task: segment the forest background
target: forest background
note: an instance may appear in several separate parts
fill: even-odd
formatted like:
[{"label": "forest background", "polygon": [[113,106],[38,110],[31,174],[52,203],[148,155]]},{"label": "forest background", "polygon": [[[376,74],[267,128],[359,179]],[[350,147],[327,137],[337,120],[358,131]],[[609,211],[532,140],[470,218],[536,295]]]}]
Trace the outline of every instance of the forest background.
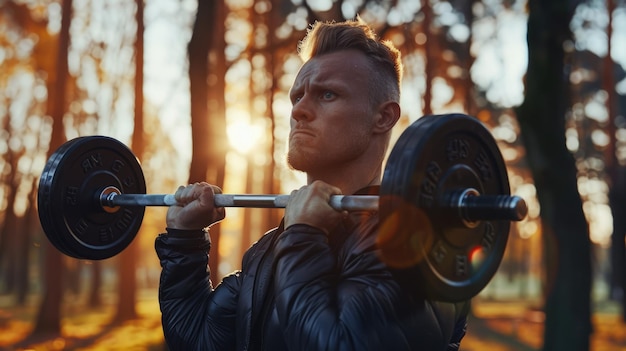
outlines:
[{"label": "forest background", "polygon": [[[83,135],[109,135],[127,144],[141,161],[149,193],[172,193],[179,184],[205,180],[221,186],[228,193],[287,193],[305,183],[302,175],[288,170],[284,159],[290,104],[287,93],[301,62],[296,54],[297,44],[312,21],[351,19],[358,15],[401,50],[405,66],[402,103],[403,115],[395,136],[422,115],[462,112],[476,117],[490,128],[506,161],[513,194],[523,197],[529,205],[529,218],[513,225],[504,259],[491,284],[473,301],[476,323],[490,307],[516,315],[503,333],[515,339],[509,349],[581,350],[600,349],[594,336],[605,332],[615,349],[626,349],[626,332],[620,315],[607,329],[593,317],[603,311],[624,315],[624,238],[626,234],[626,2],[622,0],[419,0],[272,0],[180,1],[64,0],[0,0],[0,209],[0,347],[11,349],[96,349],[100,343],[106,349],[164,349],[155,296],[160,269],[153,247],[154,237],[164,229],[165,208],[148,208],[137,238],[121,255],[102,261],[77,260],[63,255],[52,247],[41,230],[36,207],[37,182],[48,156],[65,141]],[[211,261],[214,282],[237,268],[244,251],[266,230],[278,224],[282,211],[265,209],[229,209],[227,219],[212,230],[213,250]],[[525,338],[520,322],[532,322]],[[115,329],[126,334],[109,334]]]}]

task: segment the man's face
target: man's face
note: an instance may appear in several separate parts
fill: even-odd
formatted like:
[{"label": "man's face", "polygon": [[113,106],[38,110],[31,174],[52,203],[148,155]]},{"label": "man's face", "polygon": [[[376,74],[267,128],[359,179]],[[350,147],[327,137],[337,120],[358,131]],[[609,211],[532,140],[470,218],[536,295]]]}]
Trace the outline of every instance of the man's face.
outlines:
[{"label": "man's face", "polygon": [[369,86],[370,66],[364,54],[354,50],[344,50],[315,57],[302,66],[289,93],[293,105],[291,117],[291,130],[289,141],[288,163],[294,169],[309,173],[323,172],[344,166],[366,152],[372,133],[372,127],[377,113],[369,99]]}]

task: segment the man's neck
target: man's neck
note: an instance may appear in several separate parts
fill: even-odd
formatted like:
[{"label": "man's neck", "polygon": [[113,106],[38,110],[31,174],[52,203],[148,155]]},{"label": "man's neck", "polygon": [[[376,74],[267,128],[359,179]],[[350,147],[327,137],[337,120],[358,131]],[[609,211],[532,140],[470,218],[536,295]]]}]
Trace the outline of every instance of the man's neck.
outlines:
[{"label": "man's neck", "polygon": [[337,172],[329,172],[322,174],[317,173],[315,174],[307,173],[307,184],[310,184],[315,181],[318,180],[325,182],[339,188],[344,195],[351,195],[362,189],[367,187],[380,185],[381,181],[381,171],[369,170],[365,170],[362,172],[356,172],[353,170],[346,172],[342,172],[339,170],[334,170]]}]

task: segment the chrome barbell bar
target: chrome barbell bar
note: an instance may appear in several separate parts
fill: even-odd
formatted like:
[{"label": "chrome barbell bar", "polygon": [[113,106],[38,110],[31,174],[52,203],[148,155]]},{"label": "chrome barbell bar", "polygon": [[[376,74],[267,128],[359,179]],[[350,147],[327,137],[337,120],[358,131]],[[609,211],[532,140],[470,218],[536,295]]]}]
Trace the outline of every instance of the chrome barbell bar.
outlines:
[{"label": "chrome barbell bar", "polygon": [[[446,201],[446,206],[453,210],[458,212],[459,218],[469,222],[474,222],[484,220],[498,220],[521,221],[526,217],[528,209],[525,202],[520,196],[500,195],[481,195],[474,189],[466,189],[452,196],[452,200]],[[172,194],[122,194],[116,187],[108,186],[101,191],[99,197],[99,203],[106,212],[114,212],[118,206],[172,206],[179,205]],[[285,208],[291,195],[274,195],[214,194],[215,206],[220,207],[280,208]],[[331,207],[340,211],[378,211],[379,195],[332,195],[329,201]]]}]

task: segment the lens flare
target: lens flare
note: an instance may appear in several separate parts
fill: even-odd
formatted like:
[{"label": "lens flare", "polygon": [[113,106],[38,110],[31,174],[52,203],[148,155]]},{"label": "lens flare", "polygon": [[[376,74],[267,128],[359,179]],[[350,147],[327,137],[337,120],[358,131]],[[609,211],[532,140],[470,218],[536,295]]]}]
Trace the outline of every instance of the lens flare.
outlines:
[{"label": "lens flare", "polygon": [[480,267],[483,263],[486,257],[486,253],[484,247],[480,246],[475,246],[475,247],[471,249],[468,256],[472,267],[472,270],[475,271],[480,268]]}]

